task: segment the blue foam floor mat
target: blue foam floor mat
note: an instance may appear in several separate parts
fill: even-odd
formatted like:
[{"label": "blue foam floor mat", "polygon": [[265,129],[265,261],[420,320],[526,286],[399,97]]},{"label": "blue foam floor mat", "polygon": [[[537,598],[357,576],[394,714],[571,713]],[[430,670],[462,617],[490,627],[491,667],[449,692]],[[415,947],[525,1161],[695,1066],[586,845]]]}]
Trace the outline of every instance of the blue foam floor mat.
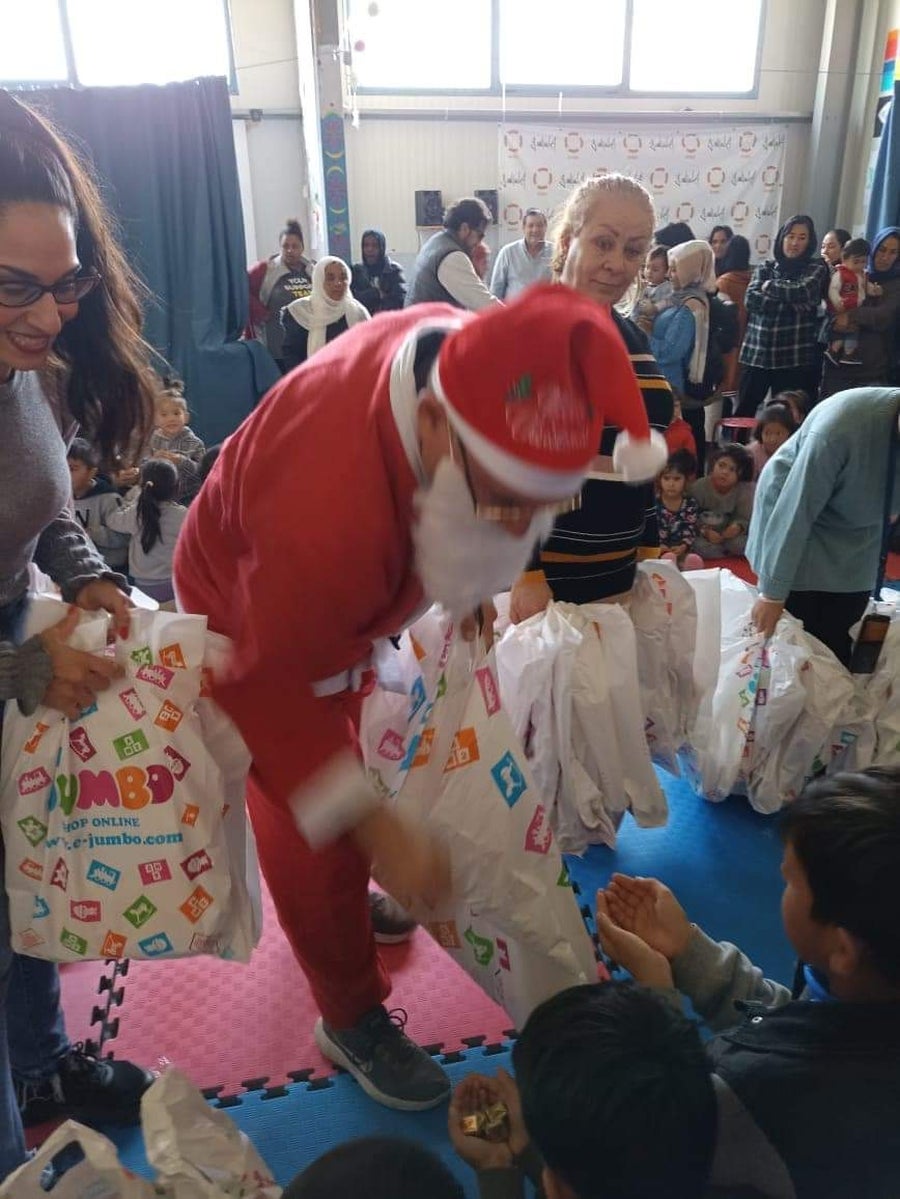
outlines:
[{"label": "blue foam floor mat", "polygon": [[[660,771],[670,810],[668,825],[659,829],[641,829],[627,816],[620,829],[617,850],[593,846],[583,858],[569,857],[568,863],[582,903],[593,909],[595,891],[616,871],[658,877],[675,891],[690,917],[716,938],[734,941],[771,977],[790,984],[794,959],[781,926],[779,865],[782,852],[775,819],[754,814],[745,799],[736,797],[715,806],[697,797],[686,783]],[[446,1108],[416,1114],[392,1112],[370,1101],[346,1075],[340,1075],[308,1085],[304,1081],[280,1089],[244,1091],[226,1111],[252,1140],[282,1186],[324,1151],[350,1138],[377,1134],[409,1137],[432,1148],[464,1183],[468,1197],[477,1195],[472,1174],[454,1155],[446,1134]],[[511,1069],[509,1048],[491,1054],[478,1047],[450,1056],[446,1068],[454,1084],[470,1072],[494,1073],[500,1066]],[[106,1129],[119,1147],[123,1162],[137,1173],[149,1173],[139,1130]]]}]

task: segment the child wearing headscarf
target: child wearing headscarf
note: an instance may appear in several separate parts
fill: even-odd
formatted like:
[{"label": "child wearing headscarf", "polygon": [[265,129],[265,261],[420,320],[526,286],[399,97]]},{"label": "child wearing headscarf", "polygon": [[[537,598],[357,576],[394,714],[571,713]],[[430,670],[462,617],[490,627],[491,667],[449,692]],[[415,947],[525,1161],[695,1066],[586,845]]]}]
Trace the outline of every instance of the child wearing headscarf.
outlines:
[{"label": "child wearing headscarf", "polygon": [[283,354],[288,371],[299,365],[355,323],[371,319],[368,310],[350,295],[350,271],[345,262],[335,256],[326,256],[318,261],[313,271],[312,290],[310,296],[296,300],[282,309],[281,318],[284,333]]},{"label": "child wearing headscarf", "polygon": [[674,288],[668,306],[659,313],[654,323],[650,339],[652,352],[660,368],[674,390],[683,394],[686,382],[701,384],[705,374],[710,325],[709,316],[710,294],[716,290],[713,251],[707,242],[695,238],[669,250],[669,275]]},{"label": "child wearing headscarf", "polygon": [[403,308],[406,295],[406,285],[401,266],[387,257],[385,234],[381,231],[373,228],[364,230],[361,241],[361,262],[354,264],[352,268],[351,290],[353,295],[373,316],[380,312]]}]

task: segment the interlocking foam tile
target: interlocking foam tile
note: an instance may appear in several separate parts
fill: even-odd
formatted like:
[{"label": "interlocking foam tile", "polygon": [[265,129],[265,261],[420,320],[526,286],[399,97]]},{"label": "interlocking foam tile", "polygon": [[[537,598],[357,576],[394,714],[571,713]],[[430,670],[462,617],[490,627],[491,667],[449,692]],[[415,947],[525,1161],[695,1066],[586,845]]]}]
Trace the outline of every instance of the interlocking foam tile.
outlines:
[{"label": "interlocking foam tile", "polygon": [[[393,1111],[371,1101],[346,1074],[335,1076],[321,1089],[311,1089],[305,1084],[290,1085],[270,1099],[264,1091],[244,1092],[235,1105],[226,1107],[227,1113],[249,1137],[281,1185],[286,1185],[295,1175],[323,1153],[346,1140],[365,1136],[382,1135],[410,1138],[434,1150],[461,1181],[472,1199],[477,1195],[473,1172],[456,1157],[447,1137],[447,1104],[425,1113],[404,1113]],[[454,1085],[465,1075],[474,1072],[493,1074],[501,1067],[511,1072],[510,1051],[506,1046],[498,1053],[485,1053],[481,1050],[467,1051],[445,1067]],[[150,1176],[139,1129],[102,1129],[118,1146],[122,1163],[135,1172]]]},{"label": "interlocking foam tile", "polygon": [[[109,997],[108,987],[111,971],[105,961],[64,964],[60,969],[62,1004],[65,1015],[67,1033],[71,1041],[98,1041],[100,1033],[99,1013],[106,1010]],[[115,1002],[111,1006],[110,1015],[114,1019],[117,1009]]]},{"label": "interlocking foam tile", "polygon": [[[164,1057],[180,1068],[201,1088],[220,1085],[233,1092],[247,1079],[268,1078],[273,1085],[286,1080],[286,1071],[303,1066],[324,1074],[334,1069],[320,1054],[313,1040],[313,1027],[318,1015],[305,979],[278,925],[270,899],[265,895],[264,935],[248,966],[206,958],[130,963],[121,1007],[117,1011],[120,1022],[118,1035],[105,1046],[118,1058],[128,1058],[153,1067]],[[409,1013],[408,1034],[421,1045],[442,1045],[445,1052],[461,1048],[462,1038],[482,1034],[490,1041],[499,1041],[512,1024],[503,1009],[491,1001],[421,928],[407,944],[380,947],[395,984],[387,1007],[402,1007]]]}]

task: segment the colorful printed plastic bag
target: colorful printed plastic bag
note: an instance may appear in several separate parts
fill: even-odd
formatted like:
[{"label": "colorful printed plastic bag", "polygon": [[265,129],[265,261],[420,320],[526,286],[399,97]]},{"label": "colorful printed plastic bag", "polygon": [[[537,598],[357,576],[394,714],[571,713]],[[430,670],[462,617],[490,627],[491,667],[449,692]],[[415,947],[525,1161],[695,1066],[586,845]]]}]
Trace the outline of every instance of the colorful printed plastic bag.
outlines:
[{"label": "colorful printed plastic bag", "polygon": [[410,819],[424,823],[449,848],[454,897],[433,910],[414,902],[411,912],[491,997],[504,1006],[519,1028],[537,1003],[568,986],[597,980],[597,968],[592,947],[549,825],[549,815],[536,789],[521,746],[502,707],[493,653],[486,655],[456,640],[448,621],[433,609],[404,635],[400,651],[408,664],[420,667],[406,697],[378,690],[365,701],[360,737],[370,778],[389,802]]},{"label": "colorful printed plastic bag", "polygon": [[37,1150],[34,1157],[0,1184],[0,1199],[65,1199],[154,1199],[158,1194],[151,1183],[130,1173],[119,1162],[116,1147],[105,1136],[71,1120],[59,1126]]},{"label": "colorful printed plastic bag", "polygon": [[[13,948],[22,953],[63,962],[100,958],[163,958],[204,953],[247,960],[258,936],[261,920],[258,893],[248,894],[248,879],[256,886],[255,852],[243,805],[241,763],[246,773],[246,752],[233,728],[211,729],[212,710],[202,716],[203,663],[207,648],[205,618],[165,612],[134,611],[129,639],[116,645],[116,656],[127,672],[73,722],[44,707],[25,718],[14,704],[6,704],[0,783],[0,804]],[[106,617],[86,619],[74,635],[79,648],[105,651]],[[60,603],[47,599],[32,602],[31,627],[59,620]],[[219,753],[229,772],[228,784],[213,755]]]}]

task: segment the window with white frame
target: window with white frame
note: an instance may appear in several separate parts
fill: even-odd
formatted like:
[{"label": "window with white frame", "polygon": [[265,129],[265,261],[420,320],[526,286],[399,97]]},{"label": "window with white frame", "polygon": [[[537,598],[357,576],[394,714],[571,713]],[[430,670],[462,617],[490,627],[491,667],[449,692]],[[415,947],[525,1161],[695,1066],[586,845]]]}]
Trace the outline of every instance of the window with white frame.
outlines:
[{"label": "window with white frame", "polygon": [[605,92],[615,94],[697,94],[748,95],[755,90],[762,31],[763,0],[553,0],[412,0],[346,0],[355,84],[361,90],[385,93],[479,91],[486,92]]},{"label": "window with white frame", "polygon": [[0,80],[8,84],[79,84],[85,86],[110,86],[147,83],[160,84],[209,75],[233,76],[227,0],[26,0],[0,0]]}]

